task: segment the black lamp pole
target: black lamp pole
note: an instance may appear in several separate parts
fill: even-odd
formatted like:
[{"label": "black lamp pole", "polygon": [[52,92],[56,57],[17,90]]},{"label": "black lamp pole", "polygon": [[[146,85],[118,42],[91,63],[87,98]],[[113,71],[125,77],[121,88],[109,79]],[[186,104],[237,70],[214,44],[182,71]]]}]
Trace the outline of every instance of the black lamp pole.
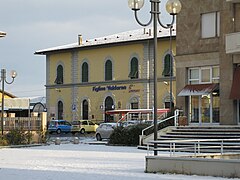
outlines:
[{"label": "black lamp pole", "polygon": [[12,81],[10,82],[9,83],[6,79],[6,69],[1,69],[1,77],[0,82],[2,82],[2,96],[1,111],[1,125],[2,137],[3,139],[4,131],[4,123],[3,125],[4,119],[4,95],[5,97],[4,85],[5,83],[10,84],[12,84],[13,83],[15,78],[17,75],[16,71],[11,71]]},{"label": "black lamp pole", "polygon": [[164,28],[170,28],[173,24],[175,19],[175,15],[181,10],[181,4],[179,0],[168,0],[166,7],[168,13],[172,15],[172,21],[169,25],[165,25],[161,22],[159,14],[161,13],[159,9],[160,0],[150,0],[151,5],[151,9],[150,14],[151,12],[151,17],[148,23],[144,24],[138,19],[137,12],[142,8],[144,4],[144,0],[128,0],[128,4],[131,9],[135,12],[135,18],[138,23],[142,26],[147,26],[151,24],[153,21],[153,26],[154,52],[154,57],[153,61],[154,67],[154,93],[153,91],[154,97],[154,103],[153,107],[154,119],[154,155],[157,155],[157,144],[155,143],[157,139],[158,124],[157,123],[157,73],[157,27],[158,23]]}]

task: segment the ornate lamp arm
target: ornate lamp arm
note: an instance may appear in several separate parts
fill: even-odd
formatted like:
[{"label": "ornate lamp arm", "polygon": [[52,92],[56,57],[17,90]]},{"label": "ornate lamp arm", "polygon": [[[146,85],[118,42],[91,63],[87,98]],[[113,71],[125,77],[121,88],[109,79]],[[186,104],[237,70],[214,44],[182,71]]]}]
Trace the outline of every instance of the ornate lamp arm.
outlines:
[{"label": "ornate lamp arm", "polygon": [[172,20],[170,24],[164,25],[161,21],[159,14],[158,17],[158,22],[163,28],[168,29],[174,24],[175,20],[175,15],[172,15]]},{"label": "ornate lamp arm", "polygon": [[140,24],[142,26],[147,26],[151,24],[153,18],[153,14],[151,14],[151,17],[148,23],[146,23],[146,24],[141,22],[138,17],[137,15],[137,11],[139,10],[133,10],[135,11],[134,15],[135,13],[135,18],[139,25]]},{"label": "ornate lamp arm", "polygon": [[15,78],[14,79],[13,77],[11,82],[8,82],[5,78],[5,82],[8,84],[12,84],[13,83]]}]

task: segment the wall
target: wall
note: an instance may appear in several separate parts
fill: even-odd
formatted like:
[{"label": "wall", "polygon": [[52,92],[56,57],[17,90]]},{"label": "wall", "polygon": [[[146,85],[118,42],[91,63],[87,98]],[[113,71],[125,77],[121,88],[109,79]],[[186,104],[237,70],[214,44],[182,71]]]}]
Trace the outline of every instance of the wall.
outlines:
[{"label": "wall", "polygon": [[[204,0],[201,1],[197,0],[188,1],[190,0],[181,0],[182,6],[182,10],[179,14],[177,20],[177,42],[176,51],[177,55],[176,59],[177,65],[177,80],[176,78],[177,86],[177,95],[187,82],[187,68],[191,67],[195,67],[209,65],[219,65],[220,69],[220,124],[225,125],[232,125],[237,123],[234,117],[234,110],[233,101],[229,99],[232,84],[233,72],[233,57],[230,55],[226,55],[225,50],[225,34],[227,34],[234,31],[234,25],[232,21],[233,13],[233,5],[230,3],[228,3],[224,0],[210,0],[212,1]],[[220,36],[216,38],[201,39],[201,13],[215,12],[213,11],[220,11]],[[177,97],[177,102],[178,106],[183,107],[187,114],[187,102],[185,97]],[[239,12],[236,8],[236,20],[239,20]],[[236,24],[235,30],[239,29],[239,21]],[[235,7],[239,9],[239,3]]]},{"label": "wall", "polygon": [[[116,109],[121,109],[130,108],[130,99],[136,96],[139,100],[139,108],[152,108],[153,98],[152,92],[153,90],[153,84],[151,79],[153,78],[152,53],[152,40],[147,41],[114,45],[112,46],[96,47],[84,48],[62,53],[62,52],[47,55],[47,94],[48,116],[54,111],[57,116],[57,103],[60,99],[64,105],[64,119],[71,121],[73,118],[82,118],[81,109],[81,104],[84,99],[88,100],[89,104],[89,119],[100,121],[104,121],[104,109],[101,108],[104,106],[104,101],[107,96],[111,96],[114,101]],[[158,108],[164,108],[164,101],[169,95],[169,86],[164,85],[164,81],[169,82],[169,77],[162,77],[163,65],[163,57],[169,50],[169,41],[166,39],[159,42],[158,51],[158,92]],[[139,79],[129,79],[130,65],[130,61],[133,57],[137,57],[139,65]],[[107,59],[112,60],[113,66],[113,81],[104,81],[104,66]],[[54,81],[56,77],[56,69],[58,64],[62,64],[64,68],[64,85],[55,85]],[[89,83],[81,83],[81,67],[84,61],[89,63]],[[118,90],[108,90],[106,86],[116,86],[126,86],[126,89]],[[173,99],[175,99],[175,76],[173,79]],[[97,92],[93,89],[99,87],[99,86],[107,89]],[[77,109],[73,112],[72,108],[72,104],[76,104]],[[149,62],[149,69],[150,79],[148,79],[148,71],[147,62]],[[175,50],[175,40],[173,40],[173,50]]]},{"label": "wall", "polygon": [[174,157],[146,156],[146,167],[145,172],[151,173],[155,173],[157,172],[161,173],[182,174],[192,175],[209,176],[219,177],[238,178],[240,177],[240,173],[239,169],[240,163],[239,159],[230,160],[220,159],[212,159],[194,158],[178,157]]}]

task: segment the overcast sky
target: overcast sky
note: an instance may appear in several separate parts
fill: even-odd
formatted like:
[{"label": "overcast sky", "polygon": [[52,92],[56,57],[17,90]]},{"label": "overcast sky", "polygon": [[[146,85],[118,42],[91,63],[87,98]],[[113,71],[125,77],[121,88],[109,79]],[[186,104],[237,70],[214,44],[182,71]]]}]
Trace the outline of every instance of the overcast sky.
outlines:
[{"label": "overcast sky", "polygon": [[[0,39],[0,69],[5,68],[7,71],[7,80],[10,81],[11,79],[9,74],[12,69],[16,70],[18,74],[13,84],[9,85],[5,84],[5,90],[19,97],[36,96],[45,96],[45,68],[45,56],[34,55],[35,51],[51,47],[77,42],[78,33],[83,35],[83,40],[100,37],[126,31],[142,28],[135,20],[133,13],[128,7],[128,0],[0,0],[0,31],[6,32],[7,36]],[[140,19],[146,22],[149,18],[149,1],[147,0],[145,3],[144,9],[140,11]],[[166,24],[170,17],[162,12],[162,19]],[[166,0],[163,0],[161,5],[164,10]]]}]

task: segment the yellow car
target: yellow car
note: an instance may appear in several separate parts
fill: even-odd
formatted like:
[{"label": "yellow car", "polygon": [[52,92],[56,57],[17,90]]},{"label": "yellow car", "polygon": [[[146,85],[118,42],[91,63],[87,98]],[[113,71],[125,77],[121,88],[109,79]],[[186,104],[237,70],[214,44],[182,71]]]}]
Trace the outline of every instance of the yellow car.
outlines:
[{"label": "yellow car", "polygon": [[71,131],[73,134],[78,133],[84,134],[85,132],[89,133],[90,132],[96,132],[96,130],[98,127],[98,125],[89,120],[73,120],[72,123],[72,129]]}]

